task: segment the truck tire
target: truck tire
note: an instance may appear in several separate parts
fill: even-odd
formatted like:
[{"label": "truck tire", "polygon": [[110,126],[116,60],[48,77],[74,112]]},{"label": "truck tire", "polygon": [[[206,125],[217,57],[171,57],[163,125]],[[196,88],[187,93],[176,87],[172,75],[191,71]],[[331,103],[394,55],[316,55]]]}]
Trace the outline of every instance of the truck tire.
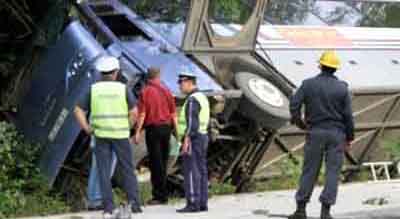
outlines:
[{"label": "truck tire", "polygon": [[278,87],[266,79],[256,74],[245,72],[237,72],[235,75],[235,81],[237,86],[242,90],[243,94],[239,104],[239,110],[244,116],[253,120],[260,124],[262,126],[271,129],[278,129],[287,124],[290,118],[289,107],[289,99]]}]

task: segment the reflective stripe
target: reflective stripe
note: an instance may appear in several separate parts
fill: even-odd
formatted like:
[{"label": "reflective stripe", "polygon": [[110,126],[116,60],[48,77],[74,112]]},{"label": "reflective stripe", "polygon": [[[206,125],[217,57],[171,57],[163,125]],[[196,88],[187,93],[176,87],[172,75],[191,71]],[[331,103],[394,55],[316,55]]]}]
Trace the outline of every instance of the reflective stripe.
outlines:
[{"label": "reflective stripe", "polygon": [[130,131],[130,128],[128,127],[123,127],[119,128],[113,127],[102,127],[98,125],[94,125],[93,128],[97,129],[95,130],[106,131],[112,131],[112,132],[116,131],[120,132],[118,131]]},{"label": "reflective stripe", "polygon": [[101,98],[110,98],[111,99],[120,97],[118,96],[120,95],[113,94],[99,94],[98,97]]},{"label": "reflective stripe", "polygon": [[[184,134],[187,135],[189,134],[191,129],[192,129],[192,115],[193,101],[189,101],[189,114],[186,128],[187,132],[187,133]],[[186,115],[186,112],[185,113]]]},{"label": "reflective stripe", "polygon": [[193,174],[191,170],[189,176],[190,180],[190,184],[189,182],[190,186],[190,198],[192,203],[196,202],[195,201],[194,189],[193,178]]},{"label": "reflective stripe", "polygon": [[105,115],[93,115],[92,114],[91,119],[95,120],[96,119],[126,119],[128,116],[128,114],[111,115],[109,115],[103,114]]},{"label": "reflective stripe", "polygon": [[105,81],[95,83],[91,88],[91,123],[94,130],[94,135],[97,137],[119,139],[129,138],[130,131],[129,116],[129,112],[126,94],[127,90],[126,86],[119,82]]}]

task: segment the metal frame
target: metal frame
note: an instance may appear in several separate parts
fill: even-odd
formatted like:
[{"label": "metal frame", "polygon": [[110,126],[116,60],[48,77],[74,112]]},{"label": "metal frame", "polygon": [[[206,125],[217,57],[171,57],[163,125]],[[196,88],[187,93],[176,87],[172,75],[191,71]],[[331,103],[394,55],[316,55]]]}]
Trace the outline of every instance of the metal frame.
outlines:
[{"label": "metal frame", "polygon": [[234,36],[230,37],[224,37],[216,35],[211,26],[208,19],[209,0],[193,0],[191,3],[191,9],[189,13],[189,18],[185,30],[182,46],[183,50],[188,53],[209,52],[226,52],[230,51],[241,52],[249,52],[254,51],[255,46],[259,29],[259,27],[263,21],[263,17],[268,0],[257,0],[252,14],[240,32]]},{"label": "metal frame", "polygon": [[[395,119],[395,113],[400,110],[399,103],[400,93],[400,89],[394,89],[390,90],[384,89],[364,89],[360,90],[353,90],[353,105],[355,121],[355,127],[356,137],[352,144],[352,151],[346,152],[347,168],[345,169],[357,170],[361,169],[363,164],[368,161],[376,161],[369,155],[379,148],[379,140],[382,140],[389,131],[400,131],[400,117]],[[264,161],[259,164],[258,169],[253,173],[260,174],[274,167],[272,166],[282,159],[288,156],[293,159],[293,154],[303,148],[306,132],[298,129],[292,126],[287,126],[278,131],[274,139],[268,147],[276,149],[274,154],[270,155],[271,151],[267,151],[264,155]],[[350,180],[354,175],[354,170],[345,175],[346,180]],[[377,114],[382,115],[380,119],[374,119],[372,114]],[[292,139],[297,137],[297,141]]]}]

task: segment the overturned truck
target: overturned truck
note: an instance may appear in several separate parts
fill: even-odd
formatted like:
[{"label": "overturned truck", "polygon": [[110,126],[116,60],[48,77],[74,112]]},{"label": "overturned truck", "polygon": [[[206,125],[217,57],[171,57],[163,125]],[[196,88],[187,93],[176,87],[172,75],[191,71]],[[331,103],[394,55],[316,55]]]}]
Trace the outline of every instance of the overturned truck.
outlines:
[{"label": "overturned truck", "polygon": [[[190,12],[179,22],[166,22],[161,19],[145,18],[117,0],[103,1],[84,1],[72,4],[76,15],[65,25],[57,41],[36,58],[26,91],[19,101],[15,115],[11,118],[28,139],[41,142],[44,148],[40,168],[47,177],[51,186],[55,183],[67,190],[74,179],[79,179],[83,195],[91,156],[89,145],[90,138],[81,131],[72,114],[72,110],[80,97],[99,77],[92,64],[103,54],[110,54],[119,58],[122,68],[119,80],[127,84],[137,96],[146,82],[146,70],[151,66],[159,67],[162,72],[162,81],[174,94],[179,106],[183,99],[176,83],[179,73],[184,70],[190,70],[198,76],[198,86],[209,98],[212,108],[212,116],[209,135],[211,140],[208,157],[210,178],[222,182],[232,182],[239,192],[255,173],[274,173],[274,163],[302,148],[305,133],[288,124],[289,116],[288,105],[290,96],[303,79],[318,73],[316,61],[321,51],[327,48],[335,48],[342,57],[343,69],[338,74],[350,83],[354,96],[354,105],[357,133],[353,151],[346,153],[350,170],[357,170],[364,161],[373,159],[381,136],[398,133],[398,100],[400,88],[396,73],[400,66],[398,58],[400,31],[394,28],[378,29],[357,26],[373,26],[374,19],[369,13],[371,8],[384,9],[396,3],[380,3],[352,1],[312,1],[311,8],[302,1],[272,1],[262,0],[244,1],[248,11],[242,24],[220,23],[220,15],[213,2],[208,0],[182,1],[183,10]],[[315,8],[331,8],[330,13],[340,7],[347,9],[336,11],[338,18],[360,16],[358,23],[352,19],[352,27],[335,27],[339,19],[326,20],[330,18]],[[171,158],[170,179],[174,186],[179,186],[181,181],[179,165],[176,165],[176,157]],[[135,149],[134,156],[138,169],[146,165],[146,147],[139,145]],[[352,172],[346,172],[346,177],[350,179]]]}]

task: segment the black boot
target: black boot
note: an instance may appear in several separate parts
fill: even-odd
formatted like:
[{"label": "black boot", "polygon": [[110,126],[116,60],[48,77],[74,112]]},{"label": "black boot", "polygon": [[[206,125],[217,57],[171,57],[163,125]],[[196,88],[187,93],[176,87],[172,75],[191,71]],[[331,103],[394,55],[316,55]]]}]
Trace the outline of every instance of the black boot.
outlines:
[{"label": "black boot", "polygon": [[322,203],[324,204],[322,204],[321,213],[321,217],[319,218],[324,219],[333,219],[333,218],[330,213],[330,210],[331,206],[327,204]]},{"label": "black boot", "polygon": [[207,212],[208,210],[208,206],[207,205],[205,206],[200,206],[199,210],[202,212]]},{"label": "black boot", "polygon": [[184,208],[176,210],[177,213],[193,213],[200,212],[200,208],[193,204],[187,204]]},{"label": "black boot", "polygon": [[295,212],[287,218],[290,219],[307,219],[306,212],[306,203],[297,203],[297,208]]},{"label": "black boot", "polygon": [[132,213],[135,214],[141,213],[143,212],[140,206],[139,202],[135,201],[130,201],[129,203]]}]

